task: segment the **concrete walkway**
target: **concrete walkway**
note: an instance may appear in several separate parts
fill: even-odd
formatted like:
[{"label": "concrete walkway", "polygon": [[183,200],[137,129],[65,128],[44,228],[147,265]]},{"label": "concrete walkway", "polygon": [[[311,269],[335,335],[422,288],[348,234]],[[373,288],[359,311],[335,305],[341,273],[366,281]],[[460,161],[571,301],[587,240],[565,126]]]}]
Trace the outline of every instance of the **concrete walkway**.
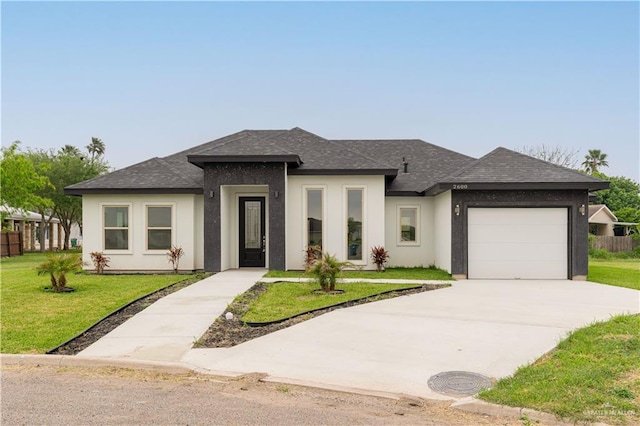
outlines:
[{"label": "concrete walkway", "polygon": [[240,270],[231,270],[216,274],[159,300],[78,354],[79,357],[111,357],[158,361],[178,361],[188,352],[195,341],[204,334],[216,318],[222,314],[235,297],[250,288],[266,273],[266,269],[244,269]]}]

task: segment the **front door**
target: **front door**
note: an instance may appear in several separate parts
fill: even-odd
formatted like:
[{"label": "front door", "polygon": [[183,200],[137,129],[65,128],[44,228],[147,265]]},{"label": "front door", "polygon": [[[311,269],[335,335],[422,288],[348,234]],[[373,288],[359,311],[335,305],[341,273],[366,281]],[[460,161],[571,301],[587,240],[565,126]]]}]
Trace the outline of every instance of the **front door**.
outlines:
[{"label": "front door", "polygon": [[265,267],[266,238],[265,227],[265,197],[239,197],[239,267]]}]

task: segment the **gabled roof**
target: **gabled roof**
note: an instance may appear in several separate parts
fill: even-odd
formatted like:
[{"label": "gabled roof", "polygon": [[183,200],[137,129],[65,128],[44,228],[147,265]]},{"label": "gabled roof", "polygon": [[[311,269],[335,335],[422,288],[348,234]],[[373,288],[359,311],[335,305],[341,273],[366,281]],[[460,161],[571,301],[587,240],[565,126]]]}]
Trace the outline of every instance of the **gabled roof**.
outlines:
[{"label": "gabled roof", "polygon": [[597,215],[601,212],[606,214],[612,220],[609,222],[617,222],[618,220],[614,213],[604,204],[599,204],[595,205],[588,205],[588,214],[589,218],[588,219],[590,223],[594,223],[595,217]]},{"label": "gabled roof", "polygon": [[454,188],[458,185],[464,185],[465,189],[586,189],[591,190],[604,189],[608,187],[608,182],[593,177],[580,172],[522,154],[505,148],[499,147],[488,154],[473,162],[441,180],[437,185],[429,189],[428,193],[435,193]]}]

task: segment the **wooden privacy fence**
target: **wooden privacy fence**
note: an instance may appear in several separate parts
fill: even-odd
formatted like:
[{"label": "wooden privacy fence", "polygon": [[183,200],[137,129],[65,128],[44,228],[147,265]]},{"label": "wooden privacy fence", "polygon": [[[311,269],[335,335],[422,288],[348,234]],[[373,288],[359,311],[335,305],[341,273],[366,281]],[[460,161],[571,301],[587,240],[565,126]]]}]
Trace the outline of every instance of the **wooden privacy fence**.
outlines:
[{"label": "wooden privacy fence", "polygon": [[640,245],[640,241],[636,240],[629,236],[596,236],[595,240],[592,244],[592,248],[597,249],[602,249],[606,250],[610,252],[615,252],[630,251],[634,249]]},{"label": "wooden privacy fence", "polygon": [[0,257],[8,257],[22,255],[23,253],[23,246],[22,233],[17,231],[2,231],[0,234]]}]

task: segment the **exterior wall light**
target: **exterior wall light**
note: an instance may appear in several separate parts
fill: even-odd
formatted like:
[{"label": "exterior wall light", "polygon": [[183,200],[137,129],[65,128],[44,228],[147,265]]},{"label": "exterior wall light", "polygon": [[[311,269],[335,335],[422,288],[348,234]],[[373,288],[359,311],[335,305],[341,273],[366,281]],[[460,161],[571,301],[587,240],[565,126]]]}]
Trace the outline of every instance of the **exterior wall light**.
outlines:
[{"label": "exterior wall light", "polygon": [[275,190],[277,191],[274,191],[274,196],[276,199],[279,198],[279,191]]},{"label": "exterior wall light", "polygon": [[579,211],[583,217],[586,213],[585,206],[586,205],[582,204],[579,210]]},{"label": "exterior wall light", "polygon": [[214,192],[212,189],[209,194],[210,199],[211,198],[214,198]]},{"label": "exterior wall light", "polygon": [[454,211],[457,217],[458,216],[460,215],[460,205],[458,204],[456,204]]}]

